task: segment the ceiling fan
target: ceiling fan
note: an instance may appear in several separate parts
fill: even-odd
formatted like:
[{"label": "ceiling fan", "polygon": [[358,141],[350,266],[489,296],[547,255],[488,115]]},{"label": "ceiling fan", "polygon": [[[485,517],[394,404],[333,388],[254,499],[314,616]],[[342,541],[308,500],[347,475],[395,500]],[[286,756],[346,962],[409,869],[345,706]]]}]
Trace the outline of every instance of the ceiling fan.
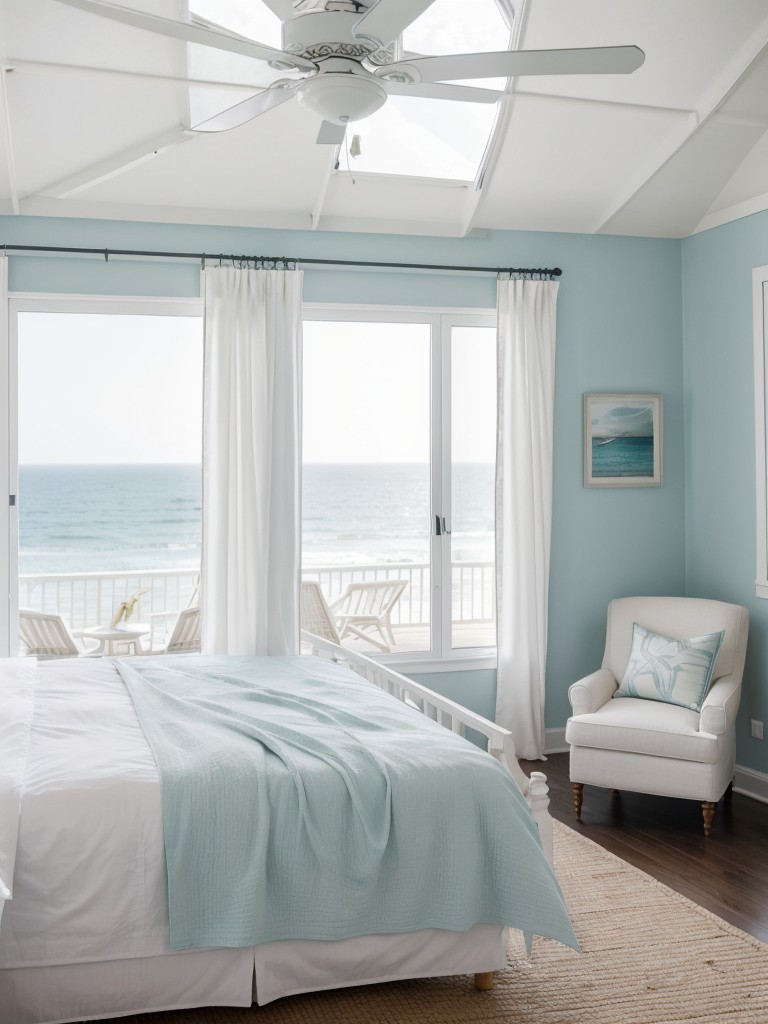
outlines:
[{"label": "ceiling fan", "polygon": [[131,26],[177,39],[245,55],[294,76],[277,81],[262,91],[193,127],[195,131],[216,132],[236,127],[295,97],[299,103],[322,119],[318,143],[341,144],[348,123],[371,116],[392,94],[474,102],[496,102],[502,94],[497,91],[448,83],[464,80],[530,75],[629,74],[642,65],[645,53],[636,46],[489,52],[433,56],[409,55],[399,60],[399,35],[436,0],[295,0],[264,0],[269,8],[282,20],[282,51],[241,35],[195,22],[176,21],[115,4],[109,0],[57,0],[69,6]]}]

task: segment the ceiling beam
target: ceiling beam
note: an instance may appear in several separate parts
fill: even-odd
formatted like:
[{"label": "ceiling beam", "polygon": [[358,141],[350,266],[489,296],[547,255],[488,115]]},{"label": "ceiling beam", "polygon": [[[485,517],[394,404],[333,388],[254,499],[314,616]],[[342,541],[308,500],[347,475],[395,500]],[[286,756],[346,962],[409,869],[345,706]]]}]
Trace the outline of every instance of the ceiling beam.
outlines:
[{"label": "ceiling beam", "polygon": [[[499,102],[496,120],[474,183],[474,202],[468,202],[462,218],[461,233],[462,237],[468,235],[474,228],[477,215],[482,205],[483,191],[486,184],[491,181],[497,165],[503,142],[508,133],[514,101],[513,97],[519,79],[512,78],[507,81],[504,91],[505,95]],[[528,0],[521,0],[515,6],[514,15],[511,24],[510,50],[522,49],[528,18]]]},{"label": "ceiling beam", "polygon": [[332,176],[336,168],[340,149],[338,146],[332,146],[328,154],[328,158],[318,190],[317,197],[311,213],[311,224],[312,230],[317,230],[319,227]]},{"label": "ceiling beam", "polygon": [[0,118],[2,134],[6,156],[6,167],[8,175],[11,207],[14,214],[18,215],[20,211],[20,203],[15,162],[9,103],[6,82],[6,78],[11,69],[3,65],[0,69]]},{"label": "ceiling beam", "polygon": [[768,191],[761,194],[719,210],[707,212],[690,234],[695,234],[712,228],[768,210]]},{"label": "ceiling beam", "polygon": [[163,134],[137,144],[109,158],[72,175],[37,190],[36,195],[60,199],[69,198],[123,173],[156,156],[165,149],[178,144],[188,142],[195,136],[182,127],[178,126]]},{"label": "ceiling beam", "polygon": [[475,218],[482,196],[482,191],[478,188],[468,189],[461,214],[460,229],[460,237],[467,237],[474,229]]},{"label": "ceiling beam", "polygon": [[624,192],[610,205],[592,228],[592,233],[598,233],[606,229],[610,223],[670,162],[682,149],[691,138],[716,116],[720,108],[744,81],[760,58],[768,51],[768,18],[766,18],[744,44],[710,88],[702,97],[687,120],[662,147],[637,170]]},{"label": "ceiling beam", "polygon": [[631,102],[607,98],[585,97],[557,93],[530,91],[523,88],[517,88],[514,94],[520,98],[555,102],[561,105],[565,103],[574,105],[619,107],[625,110],[636,110],[642,112],[656,112],[687,116],[696,112],[690,108],[681,108],[668,105],[650,104],[639,102]]}]

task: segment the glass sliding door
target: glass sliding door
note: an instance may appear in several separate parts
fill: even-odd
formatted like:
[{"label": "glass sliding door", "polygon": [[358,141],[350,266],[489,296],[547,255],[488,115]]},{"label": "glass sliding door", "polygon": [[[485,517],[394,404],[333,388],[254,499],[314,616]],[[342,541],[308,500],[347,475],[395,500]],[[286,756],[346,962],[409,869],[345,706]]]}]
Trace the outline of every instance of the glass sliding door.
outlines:
[{"label": "glass sliding door", "polygon": [[17,435],[18,439],[16,557],[18,635],[20,639],[37,615],[58,616],[79,650],[112,650],[99,638],[119,615],[123,626],[137,633],[135,644],[121,654],[159,648],[177,611],[195,601],[200,569],[202,386],[202,321],[200,315],[157,315],[109,309],[105,300],[96,312],[44,308],[19,311],[16,320]]},{"label": "glass sliding door", "polygon": [[[307,310],[304,322],[303,433],[303,579],[318,581],[330,606],[329,617],[345,644],[369,654],[411,655],[413,660],[462,660],[491,654],[496,642],[495,605],[495,569],[496,326],[494,314],[390,310]],[[379,602],[390,602],[383,620]]]},{"label": "glass sliding door", "polygon": [[404,320],[382,320],[306,319],[304,324],[303,373],[303,535],[302,577],[319,581],[345,643],[368,653],[419,652],[431,650],[431,524],[430,417],[432,325]]},{"label": "glass sliding door", "polygon": [[443,457],[449,461],[450,497],[450,516],[446,538],[450,562],[450,648],[454,650],[496,646],[494,565],[495,557],[496,343],[496,326],[486,321],[450,323],[447,343],[450,350],[450,447]]}]

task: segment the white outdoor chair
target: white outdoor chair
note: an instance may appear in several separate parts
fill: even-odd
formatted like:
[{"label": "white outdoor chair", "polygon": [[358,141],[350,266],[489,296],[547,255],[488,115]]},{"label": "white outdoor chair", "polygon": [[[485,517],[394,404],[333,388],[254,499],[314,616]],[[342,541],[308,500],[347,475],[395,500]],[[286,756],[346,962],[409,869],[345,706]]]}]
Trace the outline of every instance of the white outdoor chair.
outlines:
[{"label": "white outdoor chair", "polygon": [[[576,817],[580,821],[584,784],[607,788],[701,801],[705,836],[709,834],[716,805],[732,782],[735,764],[735,728],[747,645],[748,613],[742,606],[713,600],[671,597],[637,597],[616,599],[609,605],[605,652],[601,669],[573,684],[568,692],[574,715],[567,722],[565,737],[570,746],[570,773]],[[711,684],[699,710],[658,700],[628,696],[612,699],[626,672],[633,644],[634,623],[664,637],[682,640],[723,631],[724,636],[715,661]]]},{"label": "white outdoor chair", "polygon": [[70,657],[77,657],[86,653],[77,646],[73,637],[59,614],[46,613],[30,609],[19,609],[19,618],[20,636],[28,655],[43,659]]},{"label": "white outdoor chair", "polygon": [[201,646],[200,623],[200,609],[199,605],[182,610],[179,614],[165,648],[158,652],[153,653],[166,654],[199,651]]},{"label": "white outdoor chair", "polygon": [[335,620],[318,581],[301,581],[301,628],[305,631],[339,645],[341,640],[335,624]]},{"label": "white outdoor chair", "polygon": [[[408,580],[383,580],[371,582],[350,583],[344,592],[330,604],[336,623],[339,635],[342,640],[349,634],[369,642],[384,652],[388,652],[395,642],[391,621],[391,613],[408,584]],[[373,635],[377,631],[381,639]]]},{"label": "white outdoor chair", "polygon": [[[149,612],[148,621],[151,627],[148,645],[147,653],[165,653],[173,627],[176,623],[182,609],[175,608],[167,610]],[[200,578],[198,576],[189,598],[185,606],[188,609],[199,606]]]}]

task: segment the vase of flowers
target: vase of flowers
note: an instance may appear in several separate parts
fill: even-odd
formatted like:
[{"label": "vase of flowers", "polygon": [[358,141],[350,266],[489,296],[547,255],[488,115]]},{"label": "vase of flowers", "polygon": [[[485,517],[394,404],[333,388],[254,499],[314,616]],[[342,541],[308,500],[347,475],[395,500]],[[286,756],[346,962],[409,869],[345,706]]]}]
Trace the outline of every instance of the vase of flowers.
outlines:
[{"label": "vase of flowers", "polygon": [[119,605],[111,623],[111,627],[116,627],[123,621],[127,623],[133,613],[141,595],[147,592],[149,588],[145,588],[137,591]]}]

